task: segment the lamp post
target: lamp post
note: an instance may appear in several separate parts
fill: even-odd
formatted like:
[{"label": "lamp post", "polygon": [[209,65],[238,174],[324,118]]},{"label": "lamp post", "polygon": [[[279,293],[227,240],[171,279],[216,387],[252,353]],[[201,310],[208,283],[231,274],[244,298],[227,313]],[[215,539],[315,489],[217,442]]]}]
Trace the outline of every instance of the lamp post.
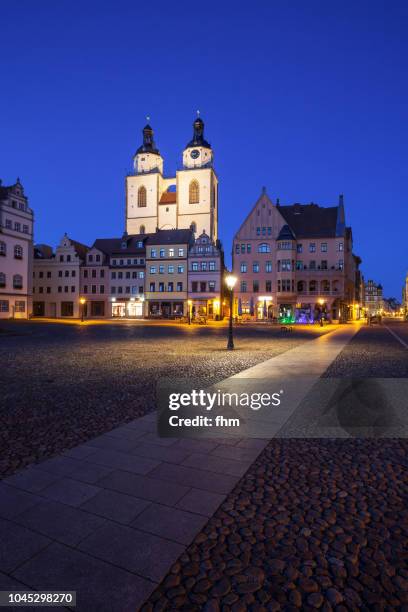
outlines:
[{"label": "lamp post", "polygon": [[190,298],[188,301],[188,324],[191,325],[191,313],[192,301]]},{"label": "lamp post", "polygon": [[85,321],[84,320],[84,311],[86,300],[84,297],[81,297],[79,301],[80,301],[81,307],[81,322]]},{"label": "lamp post", "polygon": [[229,325],[229,330],[228,337],[227,350],[234,350],[233,333],[233,290],[236,283],[237,279],[234,275],[228,275],[225,280],[228,288],[230,292],[230,302]]},{"label": "lamp post", "polygon": [[320,326],[323,327],[323,308],[325,301],[323,298],[320,298],[318,301],[321,307],[320,320]]}]

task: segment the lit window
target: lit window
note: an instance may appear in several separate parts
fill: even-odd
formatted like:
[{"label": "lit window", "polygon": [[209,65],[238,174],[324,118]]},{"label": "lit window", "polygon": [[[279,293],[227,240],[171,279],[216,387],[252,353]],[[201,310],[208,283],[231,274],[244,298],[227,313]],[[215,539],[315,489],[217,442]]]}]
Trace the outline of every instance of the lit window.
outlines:
[{"label": "lit window", "polygon": [[23,255],[23,248],[19,245],[15,245],[14,250],[14,257],[17,259],[22,259]]},{"label": "lit window", "polygon": [[[144,186],[140,186],[138,190],[138,207],[146,207],[146,189]],[[139,232],[142,233],[144,232]]]},{"label": "lit window", "polygon": [[192,180],[189,186],[189,202],[190,204],[194,204],[199,203],[199,184],[197,180]]}]

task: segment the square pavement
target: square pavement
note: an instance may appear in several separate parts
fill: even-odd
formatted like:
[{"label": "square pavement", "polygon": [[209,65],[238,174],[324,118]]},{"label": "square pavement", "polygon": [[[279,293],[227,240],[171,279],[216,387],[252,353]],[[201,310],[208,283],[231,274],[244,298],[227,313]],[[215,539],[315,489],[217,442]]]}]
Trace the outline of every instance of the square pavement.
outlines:
[{"label": "square pavement", "polygon": [[[156,413],[151,413],[41,463],[27,468],[0,482],[0,582],[7,588],[18,590],[77,590],[77,612],[124,612],[137,610],[161,581],[171,566],[185,550],[269,442],[257,439],[189,439],[161,438],[156,435]],[[289,360],[293,369],[302,368],[305,362],[323,344],[331,346],[331,341],[323,336],[236,375],[242,378],[267,378]],[[333,333],[334,342],[330,352],[324,352],[315,373],[317,379],[355,331],[339,334]]]},{"label": "square pavement", "polygon": [[155,414],[149,414],[65,452],[61,455],[27,468],[0,482],[0,538],[2,542],[0,573],[5,584],[16,585],[15,590],[77,590],[77,612],[93,610],[120,612],[138,609],[203,527],[267,443],[263,440],[254,445],[239,447],[240,439],[224,440],[162,439],[156,435]]}]

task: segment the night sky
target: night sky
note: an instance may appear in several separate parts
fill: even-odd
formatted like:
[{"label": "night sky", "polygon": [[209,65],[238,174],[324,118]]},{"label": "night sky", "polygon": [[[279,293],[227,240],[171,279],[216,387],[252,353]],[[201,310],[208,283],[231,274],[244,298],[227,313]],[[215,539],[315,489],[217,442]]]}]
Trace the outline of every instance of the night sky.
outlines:
[{"label": "night sky", "polygon": [[347,222],[353,226],[354,251],[362,257],[364,276],[383,283],[386,296],[401,298],[401,289],[408,266],[408,159],[408,2],[308,1],[196,2],[86,1],[5,0],[1,3],[0,70],[0,176],[7,185],[20,176],[35,214],[35,240],[55,245],[65,231],[75,239],[91,245],[95,238],[121,235],[124,229],[124,176],[130,171],[132,157],[141,140],[141,130],[150,114],[156,142],[165,160],[165,173],[172,174],[180,165],[183,148],[191,137],[196,108],[206,123],[205,135],[215,150],[215,165],[220,181],[220,233],[229,263],[232,237],[265,185],[273,201],[335,205],[339,194],[344,192]]}]

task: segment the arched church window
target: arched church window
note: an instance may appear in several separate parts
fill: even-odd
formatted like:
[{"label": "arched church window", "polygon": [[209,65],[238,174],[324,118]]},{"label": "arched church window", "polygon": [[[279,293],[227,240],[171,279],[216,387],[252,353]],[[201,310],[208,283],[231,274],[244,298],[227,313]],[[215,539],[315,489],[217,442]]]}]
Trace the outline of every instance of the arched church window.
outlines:
[{"label": "arched church window", "polygon": [[189,189],[189,203],[192,204],[199,203],[199,185],[198,181],[194,179],[190,182]]},{"label": "arched church window", "polygon": [[140,186],[138,190],[138,207],[146,207],[146,189],[144,186]]},{"label": "arched church window", "polygon": [[139,231],[140,234],[145,234],[145,226],[143,225],[141,225]]}]

